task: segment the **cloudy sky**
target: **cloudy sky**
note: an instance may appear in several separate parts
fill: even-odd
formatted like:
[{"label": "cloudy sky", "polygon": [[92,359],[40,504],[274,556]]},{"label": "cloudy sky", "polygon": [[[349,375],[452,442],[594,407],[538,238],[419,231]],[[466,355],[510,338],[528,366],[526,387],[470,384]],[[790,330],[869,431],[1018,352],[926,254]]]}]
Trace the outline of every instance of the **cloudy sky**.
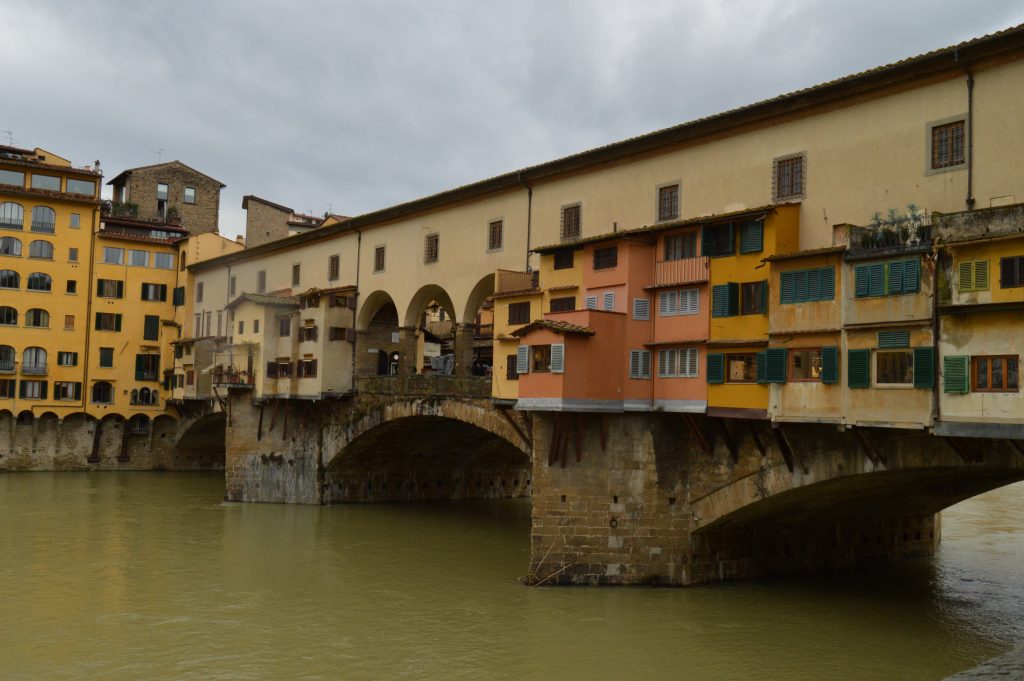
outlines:
[{"label": "cloudy sky", "polygon": [[359,214],[846,75],[1024,22],[1024,10],[1004,0],[953,2],[934,0],[866,0],[829,3],[804,0],[632,0],[523,0],[501,3],[438,1],[424,2],[145,0],[1,0],[0,81],[5,84],[0,114],[0,130],[12,132],[14,145],[46,148],[81,165],[100,159],[108,179],[128,168],[176,158],[222,181],[221,232],[230,236],[245,230],[240,196],[253,193],[303,212]]}]

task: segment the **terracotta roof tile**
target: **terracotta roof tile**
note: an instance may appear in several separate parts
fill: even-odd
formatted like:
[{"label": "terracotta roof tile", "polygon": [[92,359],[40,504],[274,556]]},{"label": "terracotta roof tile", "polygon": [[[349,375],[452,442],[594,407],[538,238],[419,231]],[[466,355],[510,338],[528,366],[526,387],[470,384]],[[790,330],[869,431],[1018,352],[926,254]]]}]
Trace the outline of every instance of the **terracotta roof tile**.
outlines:
[{"label": "terracotta roof tile", "polygon": [[535,330],[543,328],[549,329],[560,333],[564,333],[584,335],[594,335],[595,331],[591,328],[562,321],[544,319],[546,320],[537,320],[511,333],[512,336],[522,337]]}]

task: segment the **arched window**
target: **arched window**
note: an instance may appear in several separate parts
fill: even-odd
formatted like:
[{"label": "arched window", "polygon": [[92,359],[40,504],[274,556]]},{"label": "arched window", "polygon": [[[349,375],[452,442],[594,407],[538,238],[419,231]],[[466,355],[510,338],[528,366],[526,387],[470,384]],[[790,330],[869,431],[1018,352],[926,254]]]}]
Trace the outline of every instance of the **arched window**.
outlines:
[{"label": "arched window", "polygon": [[40,347],[28,347],[23,352],[22,364],[21,369],[23,373],[30,374],[45,374],[47,367],[47,354],[46,350]]},{"label": "arched window", "polygon": [[130,403],[134,405],[139,403],[140,393],[138,389],[133,389],[130,394]]},{"label": "arched window", "polygon": [[155,405],[159,405],[159,392],[155,389],[151,391],[150,398],[150,404]]},{"label": "arched window", "polygon": [[15,359],[16,355],[13,347],[5,345],[0,345],[0,371],[5,372],[13,372],[15,368]]},{"label": "arched window", "polygon": [[20,256],[22,253],[22,244],[19,239],[12,237],[0,237],[0,255]]},{"label": "arched window", "polygon": [[55,230],[55,210],[46,206],[35,206],[32,211],[31,231],[53,234]]},{"label": "arched window", "polygon": [[0,288],[11,288],[16,289],[20,288],[20,275],[16,272],[12,270],[0,270]]},{"label": "arched window", "polygon": [[29,275],[27,279],[27,290],[38,291],[52,291],[52,278],[50,275],[43,273],[37,272]]},{"label": "arched window", "polygon": [[97,381],[92,387],[92,402],[99,404],[111,404],[113,401],[113,390],[111,384],[105,381]]},{"label": "arched window", "polygon": [[22,230],[24,227],[24,208],[19,204],[11,202],[0,203],[0,228]]},{"label": "arched window", "polygon": [[53,246],[50,242],[39,240],[35,240],[30,243],[29,252],[29,257],[34,258],[48,259],[53,260]]},{"label": "arched window", "polygon": [[151,392],[149,388],[144,388],[140,390],[139,399],[140,403],[145,405],[151,404]]},{"label": "arched window", "polygon": [[0,308],[0,324],[15,326],[18,324],[18,312],[14,307],[4,306]]},{"label": "arched window", "polygon": [[37,308],[33,308],[28,310],[25,315],[25,326],[30,327],[45,328],[49,327],[49,313],[45,310]]}]

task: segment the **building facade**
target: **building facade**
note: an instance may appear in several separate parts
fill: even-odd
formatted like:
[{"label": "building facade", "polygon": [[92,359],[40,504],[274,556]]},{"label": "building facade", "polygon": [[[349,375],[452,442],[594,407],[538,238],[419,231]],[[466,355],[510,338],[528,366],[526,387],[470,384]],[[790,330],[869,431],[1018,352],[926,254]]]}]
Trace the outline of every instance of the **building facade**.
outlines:
[{"label": "building facade", "polygon": [[155,221],[176,221],[190,233],[198,234],[218,231],[220,192],[226,185],[176,160],[167,162],[125,170],[108,182],[113,188],[113,211],[115,215]]}]

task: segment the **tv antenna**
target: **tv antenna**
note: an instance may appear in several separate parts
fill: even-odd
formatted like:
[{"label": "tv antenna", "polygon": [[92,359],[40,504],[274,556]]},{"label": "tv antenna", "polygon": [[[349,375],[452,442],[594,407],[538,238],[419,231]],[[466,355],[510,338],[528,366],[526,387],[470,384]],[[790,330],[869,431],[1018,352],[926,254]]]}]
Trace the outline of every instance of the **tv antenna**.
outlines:
[{"label": "tv antenna", "polygon": [[13,131],[7,130],[2,130],[1,133],[7,137],[7,142],[8,146],[13,146]]},{"label": "tv antenna", "polygon": [[157,150],[151,150],[150,154],[151,153],[153,153],[157,155],[158,159],[158,163],[162,162],[162,155],[165,150],[165,148],[160,148]]}]

